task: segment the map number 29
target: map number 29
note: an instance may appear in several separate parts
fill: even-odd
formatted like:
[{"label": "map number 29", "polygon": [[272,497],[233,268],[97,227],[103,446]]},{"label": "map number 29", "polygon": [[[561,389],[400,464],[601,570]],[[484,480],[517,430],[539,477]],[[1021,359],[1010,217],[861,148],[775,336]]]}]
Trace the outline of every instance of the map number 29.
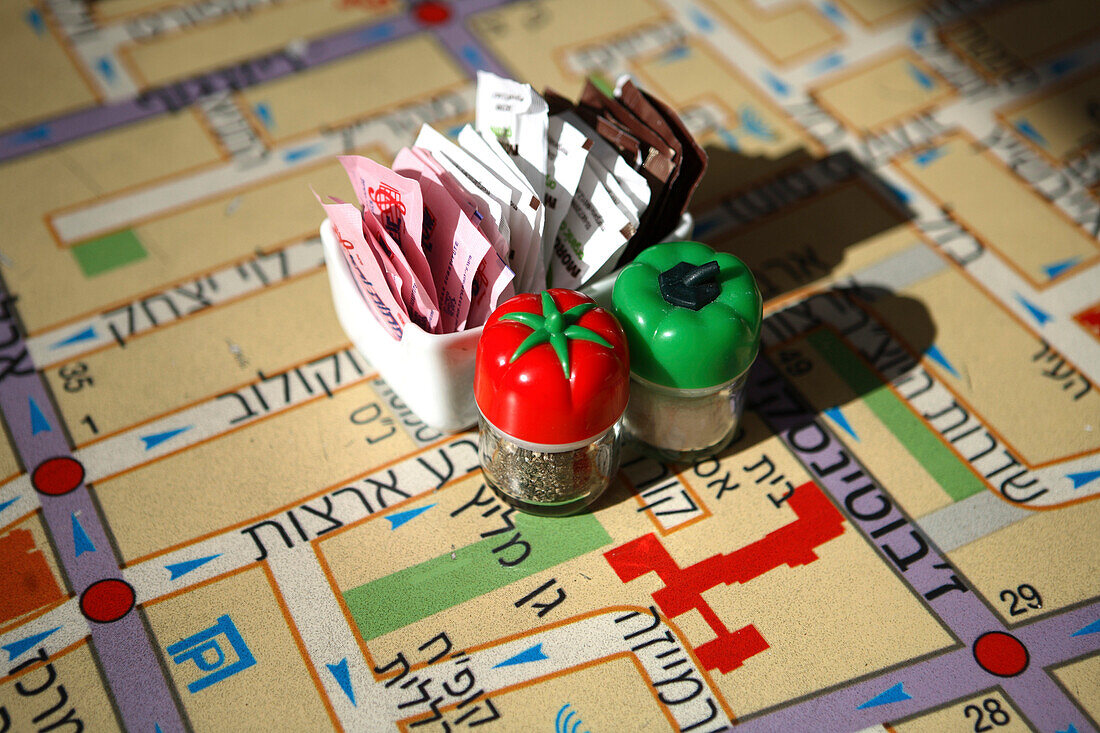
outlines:
[{"label": "map number 29", "polygon": [[1010,604],[1009,615],[1016,616],[1028,613],[1029,609],[1042,609],[1042,598],[1038,591],[1029,584],[1022,584],[1015,589],[1004,589],[999,596],[1002,601]]}]

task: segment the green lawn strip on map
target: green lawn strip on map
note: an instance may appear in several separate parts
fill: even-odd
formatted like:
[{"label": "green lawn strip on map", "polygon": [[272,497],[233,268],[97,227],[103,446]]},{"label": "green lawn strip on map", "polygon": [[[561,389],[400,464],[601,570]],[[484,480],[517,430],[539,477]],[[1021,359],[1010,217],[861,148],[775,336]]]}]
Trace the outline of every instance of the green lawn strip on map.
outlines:
[{"label": "green lawn strip on map", "polygon": [[859,395],[863,401],[955,502],[984,491],[985,487],[973,473],[909,408],[897,395],[886,387],[881,379],[875,374],[831,331],[818,330],[808,336],[807,340],[825,359],[836,373]]},{"label": "green lawn strip on map", "polygon": [[86,241],[71,247],[72,253],[85,276],[90,277],[103,273],[145,258],[148,254],[133,230],[125,229],[107,235]]},{"label": "green lawn strip on map", "polygon": [[[364,640],[370,640],[611,543],[611,537],[591,513],[565,518],[542,518],[516,512],[511,516],[517,528],[481,540],[344,592],[343,596]],[[511,540],[517,530],[531,548],[529,556],[514,567],[504,567],[499,560],[516,561],[522,547],[515,545],[496,553],[492,551]]]}]

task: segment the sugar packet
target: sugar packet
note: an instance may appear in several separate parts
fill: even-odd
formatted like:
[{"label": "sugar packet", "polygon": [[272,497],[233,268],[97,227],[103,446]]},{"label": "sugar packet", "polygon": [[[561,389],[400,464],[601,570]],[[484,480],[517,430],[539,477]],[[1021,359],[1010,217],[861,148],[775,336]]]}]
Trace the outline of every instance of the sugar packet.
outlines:
[{"label": "sugar packet", "polygon": [[475,107],[475,126],[480,131],[494,136],[504,144],[508,153],[513,157],[541,200],[545,187],[548,154],[547,145],[548,107],[546,102],[531,86],[484,71],[478,71]]},{"label": "sugar packet", "polygon": [[334,199],[335,203],[326,203],[321,197],[314,193],[329,219],[341,245],[340,251],[351,273],[354,284],[369,309],[374,315],[381,327],[395,340],[401,340],[408,318],[404,308],[391,291],[381,267],[365,240],[360,210],[355,205]]}]

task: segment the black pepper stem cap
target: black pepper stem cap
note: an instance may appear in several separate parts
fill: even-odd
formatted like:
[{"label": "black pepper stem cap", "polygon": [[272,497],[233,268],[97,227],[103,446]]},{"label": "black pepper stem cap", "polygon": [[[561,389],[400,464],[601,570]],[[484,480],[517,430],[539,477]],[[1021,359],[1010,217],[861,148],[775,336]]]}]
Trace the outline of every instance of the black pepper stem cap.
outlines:
[{"label": "black pepper stem cap", "polygon": [[716,280],[720,268],[717,261],[710,261],[698,267],[682,261],[671,268],[659,274],[658,281],[661,294],[667,303],[697,311],[715,300],[722,290]]}]

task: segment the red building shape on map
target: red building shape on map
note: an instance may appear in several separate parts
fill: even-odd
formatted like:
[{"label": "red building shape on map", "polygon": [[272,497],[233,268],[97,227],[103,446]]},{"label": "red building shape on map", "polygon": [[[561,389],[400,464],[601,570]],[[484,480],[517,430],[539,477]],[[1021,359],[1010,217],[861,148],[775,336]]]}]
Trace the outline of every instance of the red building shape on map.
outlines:
[{"label": "red building shape on map", "polygon": [[768,534],[761,539],[731,553],[716,555],[684,568],[679,567],[654,533],[649,533],[605,553],[605,557],[623,582],[629,582],[651,571],[656,572],[666,586],[652,593],[653,600],[667,618],[673,618],[693,609],[698,610],[717,637],[694,649],[702,667],[728,673],[740,666],[749,658],[767,649],[769,645],[753,624],[731,632],[704,599],[702,593],[721,584],[744,583],[784,564],[793,568],[817,560],[816,547],[843,534],[843,517],[814,482],[808,482],[796,488],[787,501],[797,516],[796,520]]}]

